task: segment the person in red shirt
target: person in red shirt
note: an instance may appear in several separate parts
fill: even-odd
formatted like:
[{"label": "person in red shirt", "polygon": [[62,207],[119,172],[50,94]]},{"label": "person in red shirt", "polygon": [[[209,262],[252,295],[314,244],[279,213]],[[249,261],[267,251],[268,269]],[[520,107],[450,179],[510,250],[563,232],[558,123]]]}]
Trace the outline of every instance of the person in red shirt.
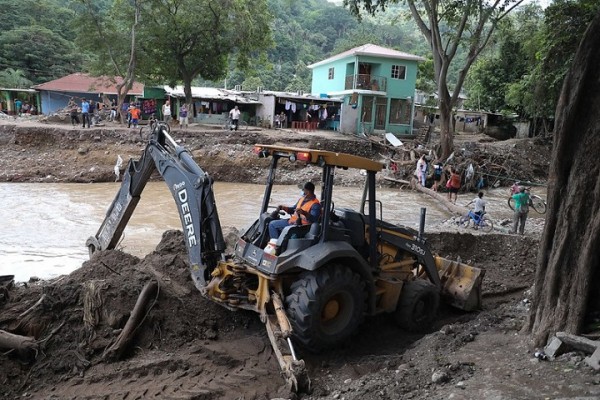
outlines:
[{"label": "person in red shirt", "polygon": [[447,185],[448,191],[448,200],[452,202],[452,194],[454,194],[454,199],[453,203],[456,203],[457,197],[458,192],[461,186],[461,180],[460,176],[456,171],[454,168],[450,168],[450,178]]}]

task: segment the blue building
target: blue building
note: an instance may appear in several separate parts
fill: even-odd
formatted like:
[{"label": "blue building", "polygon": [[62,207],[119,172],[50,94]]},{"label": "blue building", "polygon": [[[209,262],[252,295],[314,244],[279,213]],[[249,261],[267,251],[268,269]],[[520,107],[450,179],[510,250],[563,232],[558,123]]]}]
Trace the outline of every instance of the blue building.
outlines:
[{"label": "blue building", "polygon": [[426,60],[418,56],[371,44],[365,44],[308,66],[312,71],[312,94],[324,97],[344,97],[339,117],[340,132],[362,134],[385,133],[389,132],[399,135],[413,135],[414,101],[418,62]]},{"label": "blue building", "polygon": [[[41,113],[46,114],[54,113],[65,108],[72,97],[75,104],[80,104],[83,98],[108,105],[112,99],[116,101],[118,93],[116,87],[117,83],[122,82],[121,78],[99,77],[93,77],[87,74],[81,73],[75,73],[55,80],[34,86],[32,88],[38,91],[41,103]],[[144,85],[136,82],[128,93],[128,96],[135,97],[140,97],[144,95]]]}]

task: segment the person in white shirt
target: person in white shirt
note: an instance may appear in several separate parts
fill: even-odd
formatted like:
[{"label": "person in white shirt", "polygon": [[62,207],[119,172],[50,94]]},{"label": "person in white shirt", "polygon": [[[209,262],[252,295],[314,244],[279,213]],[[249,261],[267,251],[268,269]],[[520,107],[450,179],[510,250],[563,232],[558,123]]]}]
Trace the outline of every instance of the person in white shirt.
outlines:
[{"label": "person in white shirt", "polygon": [[169,124],[172,118],[170,103],[169,99],[168,101],[167,99],[165,103],[162,107],[162,109],[163,121],[168,124]]},{"label": "person in white shirt", "polygon": [[[238,126],[239,118],[241,113],[237,105],[229,112],[229,114],[231,121],[231,126],[235,128],[234,129],[236,132],[238,130]],[[230,130],[232,129],[231,127]]]},{"label": "person in white shirt", "polygon": [[420,185],[424,187],[425,187],[427,171],[427,163],[425,159],[425,155],[422,155],[419,159],[416,167],[415,174],[417,178],[418,183],[422,184]]},{"label": "person in white shirt", "polygon": [[483,198],[484,193],[480,191],[478,194],[478,197],[477,197],[468,204],[474,203],[474,213],[481,217],[485,211],[485,208],[486,202]]}]

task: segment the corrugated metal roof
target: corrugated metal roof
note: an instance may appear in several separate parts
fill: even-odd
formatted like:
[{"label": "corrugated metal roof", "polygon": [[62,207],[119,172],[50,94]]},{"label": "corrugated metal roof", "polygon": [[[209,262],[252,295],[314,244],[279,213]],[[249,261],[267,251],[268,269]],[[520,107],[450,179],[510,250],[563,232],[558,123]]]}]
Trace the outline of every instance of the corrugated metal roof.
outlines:
[{"label": "corrugated metal roof", "polygon": [[[192,94],[192,98],[212,100],[227,100],[242,104],[260,104],[260,102],[244,97],[244,92],[219,88],[201,87],[191,87]],[[169,86],[165,86],[163,87],[167,95],[174,97],[185,97],[184,87],[180,85],[173,88]]]},{"label": "corrugated metal roof", "polygon": [[[116,84],[122,82],[122,78],[118,77],[113,78],[106,76],[94,77],[84,73],[75,73],[58,79],[34,86],[32,88],[39,90],[66,92],[99,93],[110,94],[117,94]],[[144,85],[135,81],[128,95],[142,96],[144,92]]]},{"label": "corrugated metal roof", "polygon": [[272,91],[268,91],[264,90],[259,94],[266,95],[271,95],[280,98],[298,100],[305,100],[327,102],[343,102],[343,97],[323,97],[317,96],[310,94],[303,94],[301,95],[297,93],[291,92]]},{"label": "corrugated metal roof", "polygon": [[37,92],[33,89],[14,88],[4,88],[0,87],[0,91],[19,92],[25,92],[34,93]]},{"label": "corrugated metal roof", "polygon": [[308,66],[308,68],[313,68],[337,60],[351,56],[370,56],[417,61],[426,61],[423,57],[387,48],[369,43],[338,54],[326,59]]}]

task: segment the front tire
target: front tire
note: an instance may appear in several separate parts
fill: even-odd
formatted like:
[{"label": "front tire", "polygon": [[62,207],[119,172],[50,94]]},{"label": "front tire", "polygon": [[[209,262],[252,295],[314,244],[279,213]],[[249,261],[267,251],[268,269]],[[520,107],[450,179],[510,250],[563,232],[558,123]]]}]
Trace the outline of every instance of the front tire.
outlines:
[{"label": "front tire", "polygon": [[394,316],[397,324],[408,331],[413,332],[425,332],[430,329],[437,315],[440,301],[440,295],[439,291],[435,285],[429,281],[421,279],[417,279],[413,281],[408,281],[404,283],[400,297]]},{"label": "front tire", "polygon": [[493,222],[486,216],[484,216],[479,226],[482,231],[488,233],[492,231],[493,231]]},{"label": "front tire", "polygon": [[467,215],[468,216],[462,216],[459,221],[459,225],[465,228],[467,228],[469,227],[471,222],[471,218]]},{"label": "front tire", "polygon": [[537,212],[540,214],[545,214],[546,212],[546,204],[541,197],[540,197],[536,195],[532,195],[530,199],[532,208]]},{"label": "front tire", "polygon": [[315,271],[311,271],[301,274],[298,280],[291,285],[291,294],[286,297],[287,313],[294,332],[294,336],[301,345],[310,351],[317,352],[330,347],[336,346],[353,334],[362,320],[365,307],[365,289],[361,277],[347,268],[337,264],[333,264]]}]

